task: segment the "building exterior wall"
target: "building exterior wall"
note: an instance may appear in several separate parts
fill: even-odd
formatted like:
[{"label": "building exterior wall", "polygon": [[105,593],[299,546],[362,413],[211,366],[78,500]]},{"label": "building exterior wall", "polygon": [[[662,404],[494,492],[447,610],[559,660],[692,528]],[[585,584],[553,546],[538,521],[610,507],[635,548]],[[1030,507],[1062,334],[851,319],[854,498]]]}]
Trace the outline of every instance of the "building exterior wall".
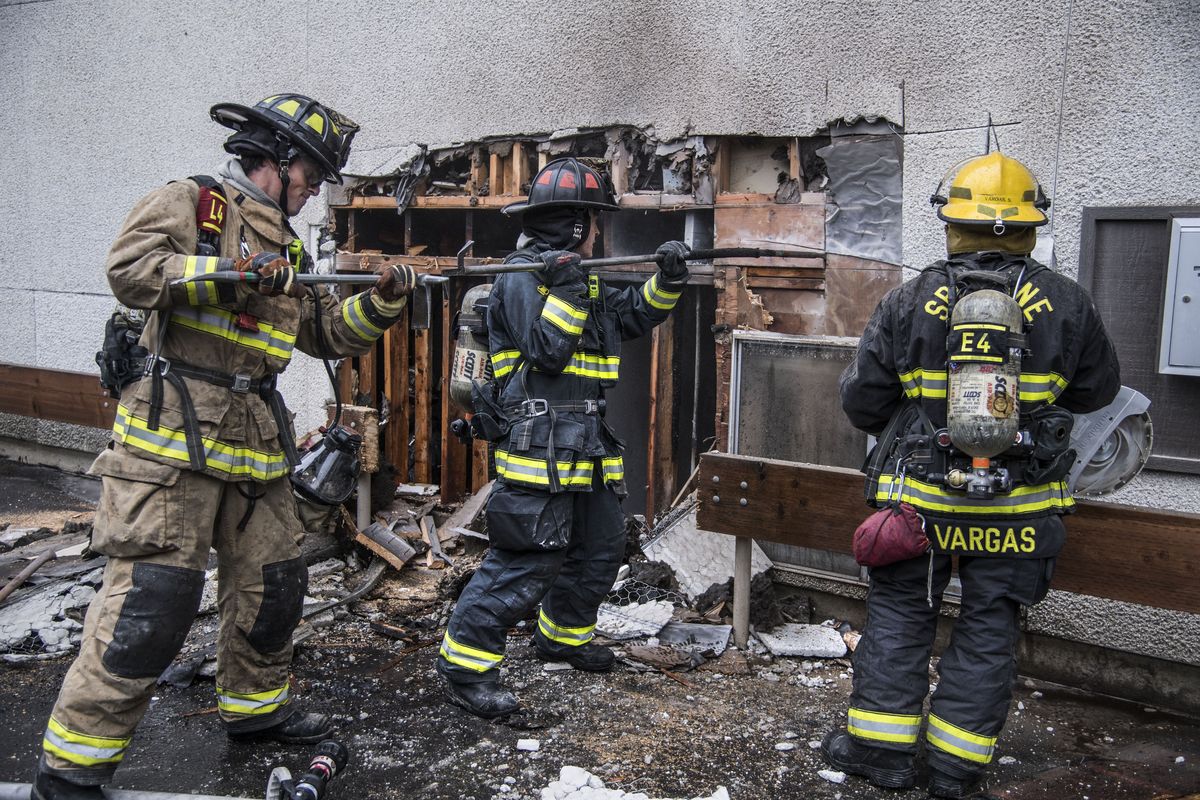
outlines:
[{"label": "building exterior wall", "polygon": [[[579,0],[519,0],[493,4],[448,0],[302,0],[248,4],[0,0],[0,91],[7,123],[0,155],[0,294],[6,300],[0,361],[89,372],[111,301],[102,267],[110,241],[135,199],[166,181],[215,169],[225,130],[207,119],[208,106],[227,99],[248,103],[280,91],[308,92],[361,123],[354,163],[380,163],[409,142],[439,144],[509,134],[622,124],[653,127],[662,139],[693,133],[808,137],[834,120],[880,116],[904,128],[904,260],[917,268],[942,255],[942,232],[927,199],[950,166],[981,151],[989,113],[1003,151],[1028,163],[1054,197],[1054,237],[1061,271],[1077,272],[1081,210],[1086,206],[1200,204],[1194,154],[1200,151],[1200,128],[1192,118],[1200,103],[1200,15],[1193,0],[1018,0],[1009,4],[887,1],[877,3],[689,0],[598,4]],[[1191,476],[1143,475],[1115,499],[1122,502],[1200,512],[1200,481]],[[282,384],[304,430],[319,422],[328,388],[318,362],[298,356]],[[94,438],[66,436],[56,427],[0,418],[0,434],[94,445]],[[321,222],[323,197],[305,214],[304,225]]]}]

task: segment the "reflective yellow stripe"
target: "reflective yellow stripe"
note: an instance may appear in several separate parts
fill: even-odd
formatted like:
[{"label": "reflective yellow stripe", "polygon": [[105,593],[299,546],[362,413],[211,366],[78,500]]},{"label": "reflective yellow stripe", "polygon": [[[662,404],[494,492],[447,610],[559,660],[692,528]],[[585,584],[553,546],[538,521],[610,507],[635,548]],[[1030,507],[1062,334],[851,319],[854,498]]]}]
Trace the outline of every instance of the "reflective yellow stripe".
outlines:
[{"label": "reflective yellow stripe", "polygon": [[615,457],[606,457],[602,459],[602,465],[603,477],[606,482],[618,482],[624,480],[623,459],[620,455]]},{"label": "reflective yellow stripe", "polygon": [[656,273],[642,285],[642,295],[648,303],[655,308],[662,310],[672,310],[682,293],[678,291],[673,292],[659,287],[659,275]]},{"label": "reflective yellow stripe", "polygon": [[287,683],[282,688],[253,693],[237,693],[217,686],[216,691],[218,707],[221,711],[246,715],[262,715],[271,713],[275,711],[287,702],[289,695],[289,687]]},{"label": "reflective yellow stripe", "polygon": [[[919,509],[954,513],[984,515],[1003,515],[1067,509],[1074,506],[1074,500],[1064,481],[1056,481],[1052,483],[1017,487],[1007,494],[998,494],[990,499],[973,499],[946,489],[905,475],[901,499]],[[882,502],[889,501],[889,492],[894,492],[895,476],[885,474],[880,476],[875,500]]]},{"label": "reflective yellow stripe", "polygon": [[[550,486],[546,460],[512,455],[504,450],[496,449],[495,456],[497,474],[509,481],[538,486]],[[565,486],[589,486],[592,480],[593,464],[591,459],[575,461],[556,461],[559,484]]]},{"label": "reflective yellow stripe", "polygon": [[237,315],[213,306],[178,307],[173,310],[170,319],[170,324],[213,335],[250,349],[257,350],[284,360],[290,360],[297,336],[278,329],[266,322],[258,321],[258,331],[250,331],[237,327]]},{"label": "reflective yellow stripe", "polygon": [[908,744],[915,744],[918,737],[921,720],[920,715],[905,715],[863,710],[851,707],[848,712],[848,732],[859,738]]},{"label": "reflective yellow stripe", "polygon": [[464,645],[455,641],[447,631],[445,635],[439,652],[441,656],[451,663],[478,672],[483,672],[498,667],[503,658],[503,654],[497,654]]},{"label": "reflective yellow stripe", "polygon": [[932,746],[961,758],[983,764],[991,762],[997,737],[989,737],[973,733],[945,721],[930,713],[927,731],[927,741]]},{"label": "reflective yellow stripe", "polygon": [[[185,284],[189,305],[196,306],[208,305],[219,302],[217,291],[217,284],[211,281],[204,281]],[[184,277],[193,277],[199,274],[205,274],[217,271],[220,259],[213,257],[209,257],[192,255],[185,258]]]},{"label": "reflective yellow stripe", "polygon": [[539,613],[539,630],[546,637],[556,642],[572,646],[580,646],[594,639],[594,624],[585,626],[575,627],[563,626],[553,622],[546,614],[543,609]]},{"label": "reflective yellow stripe", "polygon": [[343,320],[346,324],[360,339],[370,342],[375,342],[385,331],[370,321],[363,307],[364,302],[370,302],[367,293],[360,293],[349,298],[342,303],[341,310]]},{"label": "reflective yellow stripe", "polygon": [[493,373],[494,377],[499,378],[503,377],[512,371],[516,367],[521,355],[519,350],[514,349],[500,351],[491,355],[490,357],[493,368]]},{"label": "reflective yellow stripe", "polygon": [[1023,402],[1029,402],[1044,401],[1048,403],[1054,403],[1068,385],[1068,381],[1060,375],[1053,373],[1027,373],[1023,372],[1020,379],[1019,392],[1019,399]]},{"label": "reflective yellow stripe", "polygon": [[116,738],[92,736],[69,730],[51,716],[44,734],[43,749],[75,764],[86,767],[120,763],[132,738]]},{"label": "reflective yellow stripe", "polygon": [[571,360],[563,370],[561,374],[568,374],[597,379],[616,381],[619,375],[620,356],[607,356],[577,352],[572,356]]},{"label": "reflective yellow stripe", "polygon": [[898,374],[906,395],[912,399],[927,398],[946,398],[947,374],[946,370],[927,370],[918,368],[908,372]]},{"label": "reflective yellow stripe", "polygon": [[[282,452],[272,453],[234,446],[210,437],[201,437],[206,467],[237,477],[250,477],[264,482],[286,475],[290,468]],[[184,431],[160,425],[157,430],[150,430],[147,421],[132,415],[123,404],[119,404],[113,428],[115,439],[121,444],[184,463],[190,462]]]},{"label": "reflective yellow stripe", "polygon": [[546,298],[541,314],[541,318],[550,322],[569,335],[576,336],[583,332],[583,324],[587,318],[587,312],[577,308],[560,298],[550,293]]}]

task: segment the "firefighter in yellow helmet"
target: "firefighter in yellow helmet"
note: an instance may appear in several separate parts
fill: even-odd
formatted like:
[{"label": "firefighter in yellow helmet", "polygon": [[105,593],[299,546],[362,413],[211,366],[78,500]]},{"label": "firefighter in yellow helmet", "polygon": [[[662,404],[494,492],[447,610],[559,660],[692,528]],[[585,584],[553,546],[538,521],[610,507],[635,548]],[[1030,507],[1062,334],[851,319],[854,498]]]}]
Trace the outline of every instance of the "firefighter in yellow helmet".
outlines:
[{"label": "firefighter in yellow helmet", "polygon": [[[883,298],[862,335],[855,361],[844,371],[840,386],[843,408],[855,426],[880,438],[866,466],[870,503],[880,509],[907,503],[921,516],[931,553],[871,563],[867,626],[854,656],[854,684],[846,728],[829,732],[821,746],[829,764],[886,788],[908,788],[917,782],[916,755],[929,683],[928,667],[942,597],[951,577],[951,556],[957,556],[962,589],[960,614],[939,665],[939,680],[924,727],[930,796],[967,798],[991,761],[1011,702],[1020,609],[1044,598],[1066,533],[1062,519],[1075,505],[1065,480],[1075,456],[1068,443],[1074,413],[1089,413],[1110,403],[1121,386],[1116,355],[1089,296],[1074,282],[1029,257],[1050,204],[1031,172],[1016,160],[995,152],[961,163],[943,195],[940,184],[932,200],[946,224],[947,257]],[[961,450],[947,417],[956,421],[972,401],[999,419],[1017,423],[1022,440],[1002,439],[999,454],[986,458]],[[986,378],[1008,360],[1020,365],[1015,398],[957,391],[969,366]],[[959,324],[974,292],[985,289],[1020,322],[1014,327]]]},{"label": "firefighter in yellow helmet", "polygon": [[[226,103],[212,108],[212,119],[234,130],[224,146],[231,156],[216,174],[172,182],[147,194],[130,212],[109,253],[106,276],[118,301],[148,314],[140,345],[152,356],[120,393],[112,441],[91,468],[103,481],[91,547],[109,556],[102,585],[87,613],[79,655],[68,672],[48,723],[32,795],[37,800],[98,799],[126,752],[160,674],[170,665],[186,636],[200,602],[211,547],[217,551],[219,581],[216,701],[230,738],[265,738],[288,743],[317,742],[331,731],[329,715],[295,710],[289,678],[293,631],[300,618],[308,574],[298,546],[304,532],[288,477],[296,458],[291,419],[275,384],[295,350],[329,358],[365,353],[397,319],[416,280],[410,269],[389,270],[369,290],[340,299],[325,291],[313,293],[294,279],[312,265],[289,221],[326,182],[339,182],[357,125],[302,94],[280,94],[250,107]],[[256,273],[258,280],[234,285],[208,281],[175,286],[175,279],[229,269]]]}]

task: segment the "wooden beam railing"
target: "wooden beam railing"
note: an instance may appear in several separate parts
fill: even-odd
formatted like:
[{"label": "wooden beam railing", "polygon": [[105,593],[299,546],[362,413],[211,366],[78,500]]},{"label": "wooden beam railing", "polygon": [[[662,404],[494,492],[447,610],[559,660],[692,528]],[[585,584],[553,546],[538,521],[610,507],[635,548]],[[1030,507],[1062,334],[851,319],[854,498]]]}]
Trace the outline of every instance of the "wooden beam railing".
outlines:
[{"label": "wooden beam railing", "polygon": [[[852,533],[870,511],[863,498],[863,475],[853,470],[713,452],[702,456],[697,482],[699,489],[699,528],[734,535],[748,556],[751,538],[850,554]],[[1057,563],[1052,588],[1114,600],[1191,613],[1200,613],[1200,515],[1080,500],[1075,514],[1067,518],[1068,537]],[[746,635],[746,620],[739,625],[739,593],[748,603],[749,559],[735,560],[735,627]]]},{"label": "wooden beam railing", "polygon": [[0,412],[99,428],[112,427],[117,402],[100,387],[98,376],[94,374],[0,363]]}]

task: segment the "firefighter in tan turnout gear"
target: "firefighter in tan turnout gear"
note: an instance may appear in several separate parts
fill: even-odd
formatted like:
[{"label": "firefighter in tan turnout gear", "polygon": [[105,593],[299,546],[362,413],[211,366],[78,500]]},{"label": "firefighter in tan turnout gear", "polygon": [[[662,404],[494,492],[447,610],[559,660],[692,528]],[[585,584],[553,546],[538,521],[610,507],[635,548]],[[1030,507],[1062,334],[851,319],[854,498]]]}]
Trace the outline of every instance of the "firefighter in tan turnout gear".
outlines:
[{"label": "firefighter in tan turnout gear", "polygon": [[821,746],[825,759],[840,770],[863,776],[878,787],[907,788],[917,781],[916,757],[929,685],[928,668],[942,598],[956,556],[961,588],[960,614],[938,666],[939,680],[923,727],[930,796],[967,798],[991,761],[1011,702],[1020,609],[1044,598],[1066,532],[1062,518],[1075,506],[1066,478],[1076,456],[1068,444],[1074,413],[1092,412],[1109,404],[1121,388],[1116,354],[1089,296],[1074,282],[1030,258],[1048,201],[1031,173],[1022,163],[996,152],[960,164],[944,197],[940,185],[933,199],[946,226],[948,256],[883,298],[862,336],[856,358],[841,377],[841,403],[853,425],[880,438],[866,466],[868,502],[880,509],[904,502],[921,515],[932,553],[871,566],[865,633],[854,655],[854,682],[846,729],[831,731]]},{"label": "firefighter in tan turnout gear", "polygon": [[[391,269],[368,291],[339,300],[325,290],[315,295],[294,279],[312,263],[288,222],[326,182],[340,182],[356,124],[300,94],[282,94],[249,107],[223,103],[212,108],[212,119],[235,130],[224,146],[233,155],[214,178],[180,180],[153,191],[132,209],[109,254],[106,276],[119,302],[150,312],[140,344],[151,353],[142,376],[122,391],[111,443],[91,468],[103,481],[91,547],[109,557],[102,586],[87,612],[80,654],[70,668],[46,727],[33,798],[103,798],[99,785],[110,781],[148,704],[156,679],[175,657],[199,607],[210,547],[218,553],[217,706],[230,738],[262,737],[284,742],[316,742],[331,731],[328,715],[294,710],[289,683],[293,631],[300,618],[308,574],[298,546],[303,531],[288,476],[296,457],[291,420],[274,383],[296,349],[315,356],[340,357],[366,352],[399,314],[416,278],[408,268]],[[258,273],[258,283],[170,285],[177,278],[231,269]]]}]

